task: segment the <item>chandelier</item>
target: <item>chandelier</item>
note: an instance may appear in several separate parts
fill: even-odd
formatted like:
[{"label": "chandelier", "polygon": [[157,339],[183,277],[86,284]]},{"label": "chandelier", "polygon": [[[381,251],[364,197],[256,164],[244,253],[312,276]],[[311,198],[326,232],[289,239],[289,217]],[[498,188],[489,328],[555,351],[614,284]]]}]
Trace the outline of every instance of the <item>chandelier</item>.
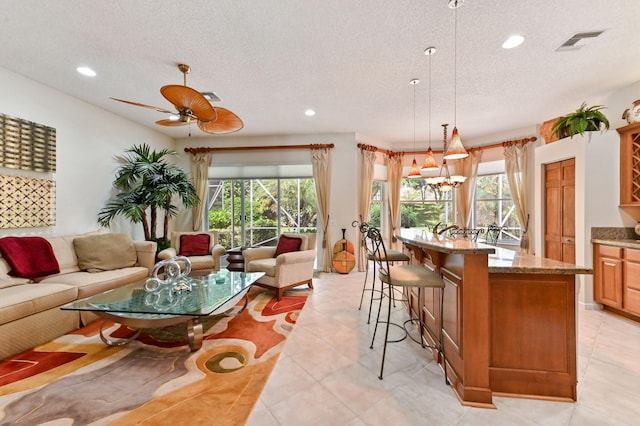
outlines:
[{"label": "chandelier", "polygon": [[[425,178],[425,183],[435,190],[439,193],[446,193],[458,187],[467,180],[465,176],[455,175],[451,175],[448,167],[447,160],[443,158],[443,162],[440,171],[439,176],[433,177]],[[442,124],[444,137],[443,142],[443,151],[447,153],[447,130],[448,124]]]}]

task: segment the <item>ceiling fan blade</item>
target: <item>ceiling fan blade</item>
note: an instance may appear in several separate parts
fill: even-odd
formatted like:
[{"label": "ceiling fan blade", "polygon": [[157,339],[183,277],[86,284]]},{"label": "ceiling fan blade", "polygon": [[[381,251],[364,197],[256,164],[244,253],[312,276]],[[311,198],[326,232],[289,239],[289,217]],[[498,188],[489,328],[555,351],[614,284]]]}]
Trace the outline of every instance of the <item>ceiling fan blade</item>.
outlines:
[{"label": "ceiling fan blade", "polygon": [[156,124],[164,126],[172,126],[170,127],[177,126],[181,126],[189,124],[189,121],[185,121],[166,119],[162,119],[164,120],[160,120],[156,121]]},{"label": "ceiling fan blade", "polygon": [[244,126],[242,120],[234,113],[227,109],[219,107],[215,107],[217,118],[215,121],[204,122],[200,120],[197,122],[198,126],[203,132],[213,134],[221,134],[232,133],[241,130]]},{"label": "ceiling fan blade", "polygon": [[216,111],[206,98],[199,92],[187,86],[173,85],[165,85],[160,90],[161,94],[179,110],[189,109],[191,112],[198,120],[207,122],[216,120]]},{"label": "ceiling fan blade", "polygon": [[110,97],[110,99],[121,102],[136,106],[138,106],[146,108],[155,110],[159,112],[168,113],[172,114],[176,112],[170,111],[166,109],[158,107],[152,106],[131,101]]}]

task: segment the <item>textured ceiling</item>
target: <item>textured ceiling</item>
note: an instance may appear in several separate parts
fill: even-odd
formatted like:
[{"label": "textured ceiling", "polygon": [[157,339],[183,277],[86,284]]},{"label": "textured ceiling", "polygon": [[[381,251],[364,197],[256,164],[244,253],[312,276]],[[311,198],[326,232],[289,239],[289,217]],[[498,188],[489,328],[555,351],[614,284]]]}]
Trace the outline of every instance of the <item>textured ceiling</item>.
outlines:
[{"label": "textured ceiling", "polygon": [[[431,130],[434,148],[441,146],[441,123],[454,121],[454,68],[457,75],[457,125],[464,141],[471,146],[488,135],[513,133],[512,137],[524,137],[520,130],[575,109],[584,101],[594,105],[612,91],[640,80],[640,45],[637,41],[640,4],[637,0],[494,1],[468,0],[458,10],[457,67],[454,67],[454,11],[447,7],[447,0],[201,0],[181,1],[149,0],[64,0],[48,1],[23,0],[3,2],[0,23],[0,66],[177,138],[187,136],[187,127],[167,128],[153,124],[166,116],[158,112],[108,100],[110,96],[171,109],[171,105],[158,92],[164,84],[182,84],[182,76],[175,64],[183,62],[193,67],[187,84],[200,91],[213,91],[223,99],[219,105],[236,112],[246,123],[241,135],[267,135],[301,133],[356,132],[365,140],[411,149],[414,132],[413,86],[408,84],[413,77],[422,80],[416,87],[416,138],[420,145],[429,138],[429,58],[422,53],[427,46],[436,46],[437,52],[431,59]],[[556,48],[577,32],[606,30],[577,51],[556,52]],[[500,44],[513,33],[525,35],[525,42],[517,49],[503,50]],[[74,68],[87,64],[99,74],[93,80],[78,74]],[[192,137],[208,136],[193,125]],[[308,107],[318,111],[311,119],[303,113]],[[620,112],[608,111],[610,117]]]}]

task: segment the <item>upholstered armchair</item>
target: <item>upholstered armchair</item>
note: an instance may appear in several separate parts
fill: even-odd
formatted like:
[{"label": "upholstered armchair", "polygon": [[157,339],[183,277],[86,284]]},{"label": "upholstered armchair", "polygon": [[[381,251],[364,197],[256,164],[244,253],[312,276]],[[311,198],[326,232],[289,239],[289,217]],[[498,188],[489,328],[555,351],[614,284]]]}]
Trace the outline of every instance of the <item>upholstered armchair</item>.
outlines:
[{"label": "upholstered armchair", "polygon": [[165,260],[179,255],[188,257],[191,262],[192,270],[201,270],[208,269],[214,271],[220,271],[220,258],[227,252],[218,242],[218,233],[214,231],[210,232],[177,232],[175,231],[171,233],[171,247],[165,249],[158,253],[157,257],[161,260]]},{"label": "upholstered armchair", "polygon": [[[280,300],[285,290],[307,284],[310,288],[314,288],[312,283],[316,253],[316,233],[283,233],[276,247],[259,247],[246,249],[243,253],[246,272],[262,272],[266,274],[254,284],[276,291],[277,300]],[[299,249],[295,247],[299,242]]]}]

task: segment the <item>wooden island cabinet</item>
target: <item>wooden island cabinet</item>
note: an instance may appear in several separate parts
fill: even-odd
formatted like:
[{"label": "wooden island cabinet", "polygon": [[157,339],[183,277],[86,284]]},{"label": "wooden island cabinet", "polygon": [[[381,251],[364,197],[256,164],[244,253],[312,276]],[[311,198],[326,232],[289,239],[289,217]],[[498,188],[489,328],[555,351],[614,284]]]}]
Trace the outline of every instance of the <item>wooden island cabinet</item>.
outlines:
[{"label": "wooden island cabinet", "polygon": [[[519,254],[514,251],[460,239],[445,238],[417,229],[403,229],[396,237],[403,242],[404,249],[412,258],[412,262],[421,264],[439,273],[444,278],[443,335],[447,367],[452,387],[464,406],[493,407],[492,395],[575,401],[577,380],[576,355],[576,297],[575,274],[592,274],[592,269],[534,256]],[[418,309],[426,326],[432,330],[435,336],[439,336],[439,288],[422,292],[422,300],[418,300],[417,293],[409,294],[410,303]],[[428,332],[422,331],[425,338],[430,339]],[[442,366],[444,359],[436,358]]]}]

